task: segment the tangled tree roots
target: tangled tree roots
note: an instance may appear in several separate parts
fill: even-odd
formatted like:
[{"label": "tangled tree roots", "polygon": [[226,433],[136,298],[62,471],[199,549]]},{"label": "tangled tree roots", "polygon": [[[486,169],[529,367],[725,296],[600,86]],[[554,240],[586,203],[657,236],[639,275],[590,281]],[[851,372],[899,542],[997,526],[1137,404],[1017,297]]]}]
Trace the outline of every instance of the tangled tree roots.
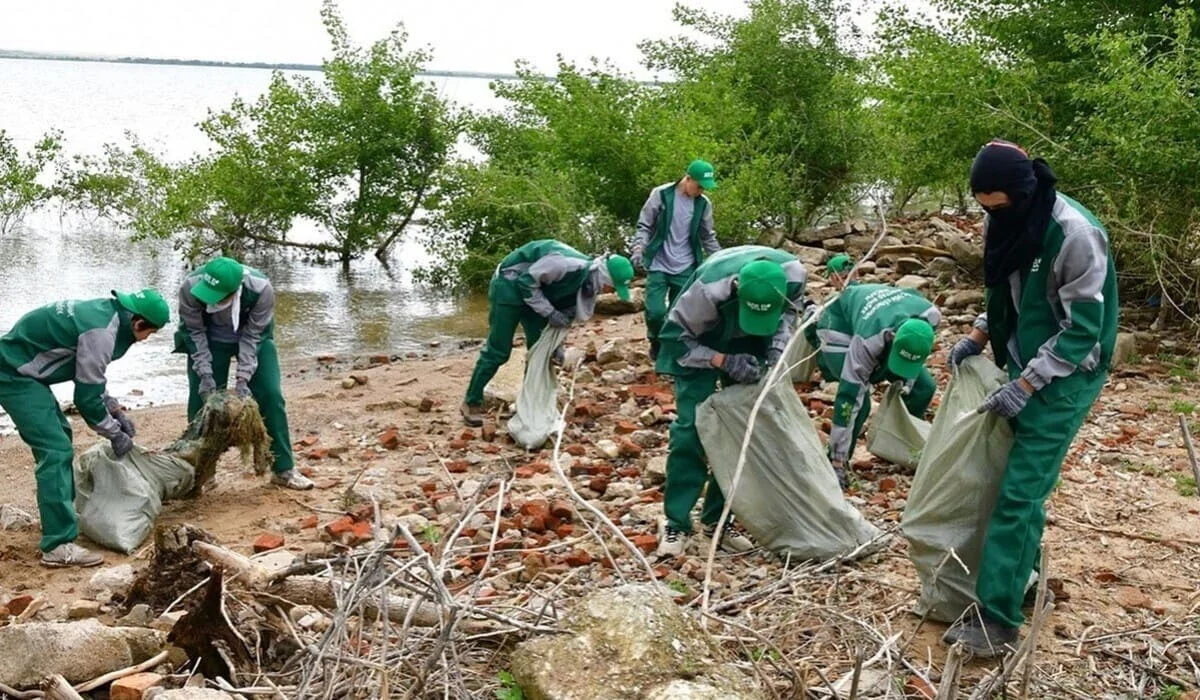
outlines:
[{"label": "tangled tree roots", "polygon": [[257,403],[253,398],[240,398],[231,393],[219,392],[209,397],[181,438],[166,450],[196,467],[195,483],[190,497],[198,496],[203,487],[214,477],[219,459],[231,446],[240,449],[243,464],[252,465],[256,473],[261,475],[268,471],[273,460],[270,450],[270,440]]}]

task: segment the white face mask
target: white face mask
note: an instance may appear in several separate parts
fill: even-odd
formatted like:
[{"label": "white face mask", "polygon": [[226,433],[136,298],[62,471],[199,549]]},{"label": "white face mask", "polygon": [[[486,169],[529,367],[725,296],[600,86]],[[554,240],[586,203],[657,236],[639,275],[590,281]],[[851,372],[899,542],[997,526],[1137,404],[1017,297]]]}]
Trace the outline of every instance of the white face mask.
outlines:
[{"label": "white face mask", "polygon": [[206,309],[210,314],[214,314],[222,312],[227,309],[232,309],[231,314],[231,322],[234,332],[237,332],[240,324],[240,303],[242,288],[239,284],[238,289],[229,297],[216,304],[207,305]]}]

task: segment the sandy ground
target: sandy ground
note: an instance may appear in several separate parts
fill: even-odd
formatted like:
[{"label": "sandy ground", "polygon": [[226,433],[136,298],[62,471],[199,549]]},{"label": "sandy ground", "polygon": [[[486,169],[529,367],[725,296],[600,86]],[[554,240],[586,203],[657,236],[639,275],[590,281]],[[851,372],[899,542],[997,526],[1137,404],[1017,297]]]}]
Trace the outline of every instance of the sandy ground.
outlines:
[{"label": "sandy ground", "polygon": [[[1149,358],[1115,372],[1064,465],[1062,483],[1048,505],[1051,523],[1046,535],[1051,578],[1060,580],[1064,596],[1050,621],[1050,638],[1041,647],[1062,669],[1084,661],[1075,655],[1080,638],[1191,620],[1199,636],[1200,501],[1183,481],[1191,474],[1176,415],[1195,410],[1197,376],[1177,360]],[[191,523],[210,531],[222,543],[245,553],[264,531],[284,534],[288,548],[296,552],[324,550],[318,529],[301,528],[302,520],[314,514],[325,524],[345,509],[344,492],[357,479],[357,493],[377,496],[392,512],[431,512],[420,484],[476,477],[487,471],[504,475],[535,458],[504,440],[454,442],[465,437],[457,408],[476,355],[472,349],[459,349],[437,358],[407,360],[355,371],[348,361],[300,368],[287,375],[285,390],[299,462],[320,486],[312,492],[292,492],[273,487],[243,468],[234,454],[227,455],[214,485],[198,499],[166,504],[161,523]],[[60,616],[68,603],[88,596],[86,583],[94,571],[50,571],[37,564],[37,527],[3,534],[0,540],[0,601],[20,591],[47,598],[45,616]],[[852,602],[855,596],[879,596],[880,607],[892,610],[891,628],[908,633],[917,628],[917,619],[903,611],[919,586],[900,537],[888,552],[870,561],[834,589],[832,597]],[[855,462],[864,512],[876,524],[895,526],[912,477],[865,454],[861,444]],[[0,499],[36,513],[32,457],[18,437],[0,438]],[[572,330],[570,343],[580,347],[616,336],[629,340],[629,348],[645,353],[639,315],[596,320]],[[182,405],[136,411],[139,444],[163,447],[183,432],[185,418]],[[940,664],[945,652],[938,639],[944,626],[929,623],[915,636],[909,655]],[[581,441],[611,436],[607,416],[584,428],[572,426],[572,434]],[[958,316],[959,326],[947,329],[932,362],[944,387],[943,354],[966,316]],[[84,450],[97,439],[74,418],[76,447]],[[379,434],[394,425],[401,439],[393,451],[379,446]],[[108,552],[107,565],[129,562],[140,567],[149,554],[144,550],[129,558]],[[773,562],[765,555],[753,555],[730,569],[740,576],[743,569]],[[467,464],[466,473],[454,477],[443,470],[442,458]],[[351,374],[367,377],[367,384],[346,391],[341,382]],[[529,489],[544,488],[549,476],[529,480]],[[418,407],[424,397],[434,400],[432,411],[422,413]],[[638,468],[662,447],[629,462]],[[890,492],[879,487],[885,477],[897,480]],[[642,524],[639,532],[652,533],[654,527]]]}]

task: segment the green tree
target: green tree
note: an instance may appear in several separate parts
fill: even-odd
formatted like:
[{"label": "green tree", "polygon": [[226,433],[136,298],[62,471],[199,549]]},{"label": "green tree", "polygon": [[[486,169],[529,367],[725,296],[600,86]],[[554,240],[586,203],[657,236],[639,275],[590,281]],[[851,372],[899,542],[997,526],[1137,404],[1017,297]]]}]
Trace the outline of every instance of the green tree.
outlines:
[{"label": "green tree", "polygon": [[8,233],[21,223],[26,215],[51,197],[52,189],[38,182],[39,177],[58,157],[62,147],[61,132],[51,131],[38,140],[26,154],[22,155],[12,139],[4,130],[0,128],[0,235]]}]

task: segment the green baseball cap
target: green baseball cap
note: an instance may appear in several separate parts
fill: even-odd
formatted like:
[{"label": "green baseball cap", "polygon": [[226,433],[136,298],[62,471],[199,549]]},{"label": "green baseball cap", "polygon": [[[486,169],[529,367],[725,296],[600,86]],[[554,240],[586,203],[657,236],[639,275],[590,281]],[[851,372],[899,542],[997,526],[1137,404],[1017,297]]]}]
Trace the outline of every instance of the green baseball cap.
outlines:
[{"label": "green baseball cap", "polygon": [[241,263],[231,258],[225,257],[217,257],[208,262],[202,269],[197,281],[192,287],[190,291],[198,300],[206,304],[216,304],[235,292],[243,281],[244,269]]},{"label": "green baseball cap", "polygon": [[691,162],[686,171],[688,176],[699,183],[704,190],[715,190],[717,187],[713,165],[705,160],[698,159]]},{"label": "green baseball cap", "polygon": [[162,329],[170,322],[170,314],[168,305],[160,293],[150,287],[133,293],[120,292],[113,289],[112,293],[120,305],[134,314],[141,317],[156,328]]},{"label": "green baseball cap", "polygon": [[744,265],[740,270],[737,281],[737,294],[739,301],[739,324],[743,332],[755,336],[772,336],[777,331],[784,308],[786,297],[787,278],[782,266],[775,262],[767,260],[755,260]]},{"label": "green baseball cap", "polygon": [[849,255],[843,254],[837,254],[827,262],[827,272],[830,274],[841,274],[850,270],[853,266],[853,260]]},{"label": "green baseball cap", "polygon": [[912,318],[907,320],[899,326],[893,339],[887,361],[887,367],[890,372],[904,379],[914,379],[920,374],[933,347],[935,336],[933,327],[925,320]]},{"label": "green baseball cap", "polygon": [[634,276],[634,269],[630,259],[618,254],[612,254],[606,257],[606,267],[616,293],[622,301],[629,301],[631,295],[629,285]]}]

